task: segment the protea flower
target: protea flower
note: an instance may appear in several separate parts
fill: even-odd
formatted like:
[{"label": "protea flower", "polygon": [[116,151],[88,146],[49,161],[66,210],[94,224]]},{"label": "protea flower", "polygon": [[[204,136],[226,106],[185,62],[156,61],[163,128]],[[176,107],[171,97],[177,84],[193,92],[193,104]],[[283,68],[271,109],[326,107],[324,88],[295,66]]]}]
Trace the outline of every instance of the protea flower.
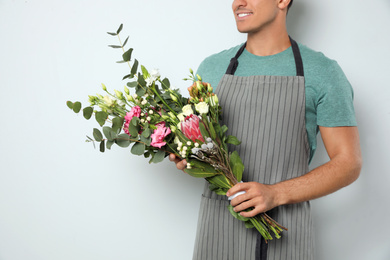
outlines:
[{"label": "protea flower", "polygon": [[194,142],[197,140],[204,142],[204,139],[200,132],[199,125],[200,118],[197,116],[193,114],[189,115],[191,116],[187,116],[183,122],[181,122],[181,130],[185,136]]}]

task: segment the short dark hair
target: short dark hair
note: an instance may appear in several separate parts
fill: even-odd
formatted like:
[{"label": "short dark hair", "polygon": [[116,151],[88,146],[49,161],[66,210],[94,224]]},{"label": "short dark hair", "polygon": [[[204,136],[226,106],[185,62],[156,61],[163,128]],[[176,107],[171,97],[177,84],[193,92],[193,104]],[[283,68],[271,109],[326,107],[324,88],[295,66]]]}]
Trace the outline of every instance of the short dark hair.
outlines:
[{"label": "short dark hair", "polygon": [[291,0],[288,6],[288,11],[293,3],[293,0]]}]

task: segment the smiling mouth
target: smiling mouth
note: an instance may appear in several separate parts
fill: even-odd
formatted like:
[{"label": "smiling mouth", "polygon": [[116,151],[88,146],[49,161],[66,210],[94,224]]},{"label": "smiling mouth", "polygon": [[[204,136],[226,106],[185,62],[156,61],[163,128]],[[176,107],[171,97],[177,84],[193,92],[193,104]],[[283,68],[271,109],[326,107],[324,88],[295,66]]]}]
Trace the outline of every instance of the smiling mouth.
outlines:
[{"label": "smiling mouth", "polygon": [[237,14],[238,19],[239,18],[243,18],[248,16],[252,14],[253,13],[247,12],[249,13],[241,13]]}]

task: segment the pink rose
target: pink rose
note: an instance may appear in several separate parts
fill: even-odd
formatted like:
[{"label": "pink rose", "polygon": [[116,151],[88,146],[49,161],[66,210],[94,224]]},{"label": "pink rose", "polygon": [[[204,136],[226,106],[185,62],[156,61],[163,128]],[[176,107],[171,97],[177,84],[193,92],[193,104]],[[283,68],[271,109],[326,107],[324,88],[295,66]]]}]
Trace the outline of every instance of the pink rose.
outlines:
[{"label": "pink rose", "polygon": [[130,120],[131,121],[133,117],[140,117],[141,113],[141,108],[139,106],[135,106],[129,111],[131,112],[127,112],[125,117],[123,118],[125,119],[124,128],[123,128],[125,133],[129,135],[130,135],[128,128],[129,129]]},{"label": "pink rose", "polygon": [[166,145],[166,142],[163,141],[166,136],[171,133],[171,132],[170,128],[165,127],[165,121],[163,125],[162,123],[155,125],[157,126],[157,130],[156,128],[151,136],[152,139],[151,146],[160,148],[165,145]]},{"label": "pink rose", "polygon": [[203,137],[201,134],[199,127],[199,122],[200,118],[197,116],[193,114],[189,115],[191,116],[187,116],[183,122],[181,122],[181,130],[185,136],[194,142],[196,141],[194,140],[199,140],[203,142],[204,142],[204,138]]}]

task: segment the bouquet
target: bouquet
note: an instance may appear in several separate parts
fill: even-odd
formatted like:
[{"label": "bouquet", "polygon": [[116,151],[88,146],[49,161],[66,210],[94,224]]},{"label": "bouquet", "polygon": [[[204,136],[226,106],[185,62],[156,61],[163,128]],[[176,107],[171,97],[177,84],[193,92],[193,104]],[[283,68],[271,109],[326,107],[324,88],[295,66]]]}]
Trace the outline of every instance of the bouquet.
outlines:
[{"label": "bouquet", "polygon": [[[209,183],[210,189],[219,195],[226,195],[227,191],[241,180],[244,169],[244,166],[236,150],[230,153],[228,149],[228,144],[239,145],[239,140],[234,136],[226,135],[227,127],[219,123],[222,110],[210,84],[201,81],[201,77],[190,70],[191,76],[184,80],[192,80],[193,84],[188,89],[190,98],[183,97],[177,89],[172,89],[167,78],[162,78],[158,70],[148,70],[135,59],[131,59],[133,49],[124,50],[129,37],[122,43],[119,35],[123,27],[121,24],[117,31],[109,34],[118,37],[120,45],[109,45],[113,48],[119,48],[123,49],[122,62],[128,64],[131,72],[122,79],[129,80],[123,92],[115,89],[113,93],[108,91],[106,86],[102,84],[104,95],[89,96],[90,106],[83,108],[80,102],[67,101],[67,106],[78,114],[82,110],[83,116],[87,119],[94,117],[102,129],[93,128],[93,138],[87,136],[87,142],[98,142],[101,153],[110,148],[115,144],[124,148],[131,146],[131,153],[149,158],[149,163],[159,163],[167,156],[172,153],[179,158],[187,160],[187,168],[183,171],[191,176],[199,178],[205,178]],[[234,217],[244,222],[247,228],[256,228],[266,241],[273,239],[272,233],[276,238],[280,238],[280,234],[284,228],[276,222],[265,213],[249,218],[244,217],[234,211],[230,204],[227,208]],[[129,89],[134,89],[132,95]]]}]

